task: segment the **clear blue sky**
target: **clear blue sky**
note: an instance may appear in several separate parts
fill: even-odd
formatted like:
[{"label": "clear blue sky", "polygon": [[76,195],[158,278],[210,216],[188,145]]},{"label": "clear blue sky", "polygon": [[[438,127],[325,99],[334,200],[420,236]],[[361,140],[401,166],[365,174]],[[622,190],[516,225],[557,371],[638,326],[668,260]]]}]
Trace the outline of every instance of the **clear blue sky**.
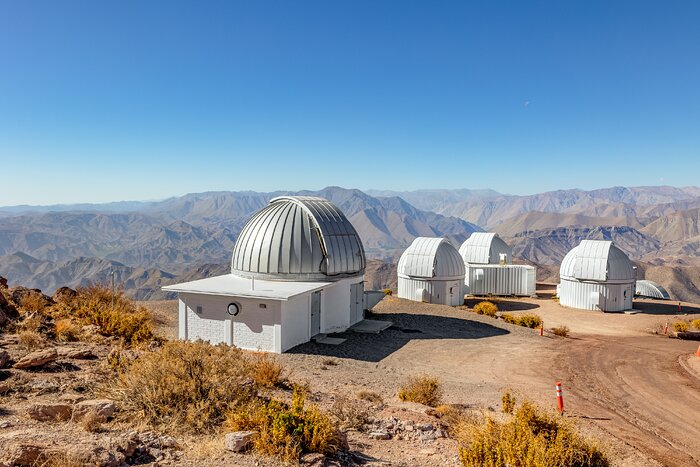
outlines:
[{"label": "clear blue sky", "polygon": [[150,199],[206,190],[316,189],[331,184],[364,189],[486,188],[519,195],[561,188],[592,188],[616,185],[700,185],[700,1],[405,1],[258,1],[240,2],[0,0],[0,205]]}]

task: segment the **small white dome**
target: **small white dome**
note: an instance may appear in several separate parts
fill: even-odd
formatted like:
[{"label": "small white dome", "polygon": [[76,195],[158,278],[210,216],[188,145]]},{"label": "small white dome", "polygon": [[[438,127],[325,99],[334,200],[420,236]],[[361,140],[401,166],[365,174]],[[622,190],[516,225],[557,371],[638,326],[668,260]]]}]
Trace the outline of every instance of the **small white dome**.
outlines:
[{"label": "small white dome", "polygon": [[456,279],[464,280],[465,268],[464,263],[458,251],[447,239],[441,238],[417,237],[403,253],[398,264],[398,276],[420,278]]},{"label": "small white dome", "polygon": [[459,250],[459,252],[465,263],[470,264],[499,264],[501,254],[506,254],[506,264],[512,264],[512,250],[496,233],[478,232],[474,232],[464,241]]},{"label": "small white dome", "polygon": [[563,259],[560,270],[560,278],[571,280],[587,280],[601,282],[634,282],[636,278],[636,273],[627,255],[610,241],[590,240],[583,240],[581,244],[571,250]]}]

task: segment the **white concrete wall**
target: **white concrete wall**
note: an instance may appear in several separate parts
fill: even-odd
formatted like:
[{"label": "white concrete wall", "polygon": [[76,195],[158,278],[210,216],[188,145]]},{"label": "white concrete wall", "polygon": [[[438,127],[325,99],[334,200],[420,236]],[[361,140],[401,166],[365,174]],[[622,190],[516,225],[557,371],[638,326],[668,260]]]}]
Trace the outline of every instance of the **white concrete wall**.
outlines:
[{"label": "white concrete wall", "polygon": [[322,299],[321,322],[321,333],[341,332],[345,330],[353,324],[351,321],[351,284],[356,283],[363,282],[364,277],[354,277],[340,280],[323,289]]},{"label": "white concrete wall", "polygon": [[310,294],[305,294],[294,298],[282,303],[281,318],[282,316],[282,327],[281,332],[282,338],[281,351],[283,352],[295,346],[310,341]]},{"label": "white concrete wall", "polygon": [[456,306],[464,303],[463,285],[461,280],[430,280],[414,278],[398,277],[398,297],[418,301],[416,292],[420,289],[426,289],[429,295],[429,303]]},{"label": "white concrete wall", "polygon": [[[209,295],[180,293],[180,300],[185,308],[186,323],[179,326],[180,332],[185,331],[185,337],[181,333],[180,337],[189,340],[203,339],[213,344],[222,343],[232,344],[240,348],[252,350],[282,353],[281,322],[281,305],[279,301],[217,296]],[[241,312],[235,318],[227,314],[227,305],[232,302],[238,302],[241,307]],[[196,313],[197,305],[202,307],[201,316]],[[265,304],[265,308],[260,307]]]},{"label": "white concrete wall", "polygon": [[557,290],[557,294],[561,305],[568,307],[587,310],[607,311],[611,312],[622,311],[632,309],[632,301],[634,293],[634,283],[628,283],[616,284],[567,280],[562,278]]}]

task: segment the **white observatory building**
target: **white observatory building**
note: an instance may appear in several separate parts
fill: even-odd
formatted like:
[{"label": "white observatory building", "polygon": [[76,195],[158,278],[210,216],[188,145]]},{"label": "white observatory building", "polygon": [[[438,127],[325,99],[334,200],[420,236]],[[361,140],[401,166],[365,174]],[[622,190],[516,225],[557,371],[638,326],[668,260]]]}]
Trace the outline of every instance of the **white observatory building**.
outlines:
[{"label": "white observatory building", "polygon": [[589,310],[609,311],[613,312],[632,309],[632,302],[635,291],[636,271],[626,254],[610,241],[590,240],[583,240],[578,246],[574,248],[564,257],[560,270],[560,283],[557,287],[557,293],[561,305],[568,307]]},{"label": "white observatory building", "polygon": [[437,238],[419,237],[414,239],[411,245],[404,251],[398,263],[398,297],[406,299],[436,304],[441,304],[453,306],[464,304],[463,284],[464,280],[464,264],[457,249],[445,238]]},{"label": "white observatory building", "polygon": [[179,297],[179,338],[187,340],[203,339],[212,343],[224,343],[246,349],[280,353],[308,341],[317,334],[343,331],[363,319],[363,285],[366,260],[363,245],[354,227],[336,206],[323,198],[299,196],[285,196],[272,199],[268,205],[253,215],[242,230],[234,246],[230,274],[167,286],[163,290],[177,292]]},{"label": "white observatory building", "polygon": [[495,233],[475,232],[460,246],[459,252],[465,264],[465,294],[472,295],[534,296],[536,292],[536,271],[533,266],[512,264],[512,251],[510,246]]}]

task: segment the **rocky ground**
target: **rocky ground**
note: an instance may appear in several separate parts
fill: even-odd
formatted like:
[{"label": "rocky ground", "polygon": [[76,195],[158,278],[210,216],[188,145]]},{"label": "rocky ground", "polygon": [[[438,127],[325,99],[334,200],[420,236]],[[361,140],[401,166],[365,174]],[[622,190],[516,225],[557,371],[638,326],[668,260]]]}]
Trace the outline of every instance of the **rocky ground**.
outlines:
[{"label": "rocky ground", "polygon": [[[667,321],[698,319],[700,309],[684,302],[680,316],[675,305],[651,301],[637,302],[638,314],[602,314],[563,309],[542,289],[538,299],[498,299],[501,311],[538,313],[544,320],[546,329],[566,324],[571,331],[568,339],[513,325],[468,311],[478,300],[467,300],[467,306],[455,308],[415,303],[387,296],[370,317],[393,322],[392,327],[380,334],[342,333],[347,340],[338,346],[307,343],[279,357],[290,381],[310,383],[310,400],[333,415],[347,436],[348,449],[332,459],[309,453],[300,461],[304,465],[371,465],[404,466],[459,465],[457,443],[449,437],[441,412],[419,404],[398,401],[397,391],[408,377],[423,374],[435,376],[443,383],[445,403],[457,405],[465,411],[499,416],[502,389],[510,388],[518,399],[529,398],[547,408],[554,408],[554,381],[563,381],[568,415],[585,434],[599,439],[615,465],[700,465],[700,452],[697,448],[700,426],[700,368],[693,356],[698,343],[671,339],[659,334]],[[28,349],[17,334],[0,333],[0,465],[156,465],[191,466],[218,465],[269,466],[282,465],[277,459],[227,450],[226,433],[194,436],[154,430],[132,414],[125,418],[118,405],[106,398],[105,385],[113,374],[110,364],[116,352],[129,359],[154,349],[124,350],[116,339],[103,337],[94,329],[83,329],[84,340],[68,343],[45,342],[36,349]],[[176,302],[146,302],[153,311],[161,336],[175,337]],[[658,411],[649,405],[649,401],[660,401]]]}]

